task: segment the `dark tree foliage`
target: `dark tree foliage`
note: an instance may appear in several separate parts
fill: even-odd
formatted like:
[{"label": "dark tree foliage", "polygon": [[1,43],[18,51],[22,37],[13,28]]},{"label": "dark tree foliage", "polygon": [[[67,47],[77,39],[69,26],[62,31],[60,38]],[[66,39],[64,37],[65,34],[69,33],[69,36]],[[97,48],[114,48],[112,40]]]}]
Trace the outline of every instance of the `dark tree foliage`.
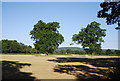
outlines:
[{"label": "dark tree foliage", "polygon": [[114,54],[113,53],[113,51],[109,49],[106,50],[106,55]]},{"label": "dark tree foliage", "polygon": [[114,53],[115,54],[119,55],[120,57],[120,50],[115,50]]},{"label": "dark tree foliage", "polygon": [[2,41],[0,41],[0,53],[2,53]]},{"label": "dark tree foliage", "polygon": [[117,23],[120,23],[120,2],[104,2],[100,4],[100,7],[103,9],[99,11],[98,14],[98,18],[106,18],[106,23],[109,25]]},{"label": "dark tree foliage", "polygon": [[1,40],[0,42],[2,42],[2,49],[1,47],[2,51],[0,52],[5,53],[37,53],[37,50],[33,48],[30,46],[24,45],[23,43],[19,43],[15,40],[9,40],[5,39],[7,40]]},{"label": "dark tree foliage", "polygon": [[85,54],[87,53],[83,50],[84,51],[79,50],[75,50],[68,49],[64,50],[54,51],[54,54]]},{"label": "dark tree foliage", "polygon": [[66,52],[68,54],[72,54],[73,51],[71,49],[67,49]]},{"label": "dark tree foliage", "polygon": [[101,43],[105,41],[101,38],[106,36],[105,31],[107,30],[103,29],[102,29],[98,26],[100,26],[100,23],[98,23],[94,21],[94,22],[91,23],[86,26],[88,27],[81,29],[81,30],[78,34],[74,34],[72,38],[72,42],[73,41],[78,44],[81,44],[87,53],[93,54],[96,53],[96,52],[101,50]]},{"label": "dark tree foliage", "polygon": [[2,52],[5,53],[16,53],[20,52],[20,47],[19,43],[15,40],[2,40]]},{"label": "dark tree foliage", "polygon": [[39,52],[44,53],[46,52],[51,53],[56,49],[57,49],[60,44],[64,41],[64,37],[59,33],[57,29],[60,28],[59,23],[58,22],[54,22],[46,23],[41,20],[39,21],[38,22],[36,25],[35,24],[33,29],[30,33],[31,37],[35,42],[34,45],[37,50],[39,50]]}]

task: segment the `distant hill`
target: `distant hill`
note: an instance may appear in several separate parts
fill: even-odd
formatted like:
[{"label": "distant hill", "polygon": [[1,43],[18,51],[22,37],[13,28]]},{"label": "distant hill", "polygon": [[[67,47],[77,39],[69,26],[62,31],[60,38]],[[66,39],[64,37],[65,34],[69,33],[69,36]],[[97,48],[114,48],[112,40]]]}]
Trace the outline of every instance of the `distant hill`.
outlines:
[{"label": "distant hill", "polygon": [[82,52],[83,48],[75,47],[58,47],[60,48],[56,49],[56,51],[65,50],[69,49],[72,50],[81,50]]},{"label": "distant hill", "polygon": [[[114,51],[118,49],[110,49],[110,50]],[[104,51],[109,49],[102,49]]]},{"label": "distant hill", "polygon": [[[56,51],[65,50],[69,49],[72,50],[76,50],[83,51],[84,49],[83,48],[75,47],[58,47],[60,48],[56,49]],[[109,49],[113,51],[117,49]],[[108,49],[101,49],[105,51],[106,50]]]}]

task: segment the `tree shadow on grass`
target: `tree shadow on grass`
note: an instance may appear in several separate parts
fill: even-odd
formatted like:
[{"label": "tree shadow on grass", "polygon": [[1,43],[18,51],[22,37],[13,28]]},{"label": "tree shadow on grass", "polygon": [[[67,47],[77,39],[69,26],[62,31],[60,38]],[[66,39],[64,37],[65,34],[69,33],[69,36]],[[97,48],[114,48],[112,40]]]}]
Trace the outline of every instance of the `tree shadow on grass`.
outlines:
[{"label": "tree shadow on grass", "polygon": [[120,58],[79,58],[65,57],[58,57],[60,58],[52,59],[47,60],[50,61],[61,63],[74,62],[81,62],[87,64],[88,64],[98,67],[112,67],[116,64],[113,63],[118,62],[120,61]]},{"label": "tree shadow on grass", "polygon": [[[75,62],[80,62],[84,64],[88,64],[93,66],[97,68],[92,68],[85,65],[59,65],[55,66],[54,71],[57,72],[61,73],[65,73],[76,76],[79,79],[120,79],[120,58],[80,58],[64,57],[60,57],[55,59],[50,59],[47,61],[52,61],[60,63]],[[99,69],[101,68],[109,68],[107,69]]]},{"label": "tree shadow on grass", "polygon": [[[26,66],[31,66],[31,64],[27,63],[18,63],[18,61],[0,61],[2,65],[2,80],[4,80],[8,79],[6,80],[11,79],[23,79],[21,80],[25,79],[33,81],[38,81],[35,77],[31,76],[32,74],[33,73],[22,72],[21,73],[20,68],[22,68]],[[40,80],[39,79],[39,81],[40,81]]]},{"label": "tree shadow on grass", "polygon": [[65,73],[76,76],[78,80],[79,79],[107,79],[107,76],[104,74],[108,71],[107,70],[103,70],[96,68],[91,68],[87,66],[81,65],[59,65],[54,68],[54,72]]}]

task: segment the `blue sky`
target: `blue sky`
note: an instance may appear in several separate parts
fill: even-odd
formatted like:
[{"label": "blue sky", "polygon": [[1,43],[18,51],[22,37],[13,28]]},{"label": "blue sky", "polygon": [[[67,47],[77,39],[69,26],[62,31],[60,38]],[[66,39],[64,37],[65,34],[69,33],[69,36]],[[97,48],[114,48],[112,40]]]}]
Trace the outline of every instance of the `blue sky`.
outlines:
[{"label": "blue sky", "polygon": [[1,13],[0,18],[0,39],[2,39],[2,3],[0,1],[0,15]]},{"label": "blue sky", "polygon": [[73,42],[71,40],[73,34],[75,34],[79,32],[81,28],[83,28],[87,26],[87,24],[91,23],[92,21],[96,21],[100,23],[101,23],[101,25],[100,27],[104,29],[107,29],[106,34],[107,34],[105,38],[104,37],[105,42],[102,44],[102,48],[106,48],[117,49],[118,47],[118,42],[117,44],[118,37],[117,30],[115,30],[115,27],[118,25],[108,25],[105,23],[105,19],[97,18],[97,12],[101,9],[99,5],[100,5],[100,2],[3,2],[2,5],[2,39],[7,39],[16,40],[19,42],[21,42],[27,45],[32,45],[33,47],[34,40],[33,42],[30,38],[29,32],[33,29],[33,26],[40,20],[42,20],[47,23],[50,22],[59,22],[60,24],[60,28],[59,30],[61,34],[65,37],[65,39],[64,43],[61,44],[60,47],[68,46],[73,47],[82,47],[79,45],[74,44],[73,46],[68,45]]},{"label": "blue sky", "polygon": [[[101,2],[99,1],[103,2],[104,0],[0,0],[3,2]],[[105,0],[107,1],[108,1],[110,0]]]}]

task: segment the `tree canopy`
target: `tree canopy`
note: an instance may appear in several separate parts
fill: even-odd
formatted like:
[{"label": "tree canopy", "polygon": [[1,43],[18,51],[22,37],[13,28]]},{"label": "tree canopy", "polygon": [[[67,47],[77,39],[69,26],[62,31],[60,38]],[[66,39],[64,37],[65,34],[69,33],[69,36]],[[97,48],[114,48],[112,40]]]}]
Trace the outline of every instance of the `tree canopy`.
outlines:
[{"label": "tree canopy", "polygon": [[91,54],[96,52],[100,50],[101,48],[101,43],[105,41],[101,38],[106,36],[105,31],[107,30],[103,29],[102,29],[98,26],[100,26],[100,23],[98,23],[94,21],[95,22],[90,22],[92,23],[88,24],[86,28],[82,28],[80,32],[78,34],[74,34],[72,38],[72,42],[73,41],[78,44],[81,44],[82,45],[84,49],[88,48],[89,50],[89,51],[87,50],[84,50],[90,53]]},{"label": "tree canopy", "polygon": [[34,27],[32,31],[30,31],[31,39],[32,37],[33,41],[35,41],[34,45],[37,50],[39,50],[39,52],[43,53],[47,52],[51,53],[56,49],[57,49],[60,44],[64,41],[64,37],[59,33],[58,28],[60,28],[59,23],[57,22],[52,22],[46,23],[41,20],[35,25],[34,26]]},{"label": "tree canopy", "polygon": [[[103,9],[99,11],[98,14],[98,18],[106,18],[106,23],[109,25],[117,23],[120,23],[120,2],[104,2],[100,4],[100,7]],[[120,26],[120,25],[119,24],[119,26]]]},{"label": "tree canopy", "polygon": [[9,40],[5,39],[7,40],[2,40],[0,41],[2,45],[2,49],[1,47],[2,51],[0,52],[5,53],[36,53],[37,51],[37,50],[33,48],[29,45],[30,46],[25,45],[22,43],[20,43],[15,40]]}]

